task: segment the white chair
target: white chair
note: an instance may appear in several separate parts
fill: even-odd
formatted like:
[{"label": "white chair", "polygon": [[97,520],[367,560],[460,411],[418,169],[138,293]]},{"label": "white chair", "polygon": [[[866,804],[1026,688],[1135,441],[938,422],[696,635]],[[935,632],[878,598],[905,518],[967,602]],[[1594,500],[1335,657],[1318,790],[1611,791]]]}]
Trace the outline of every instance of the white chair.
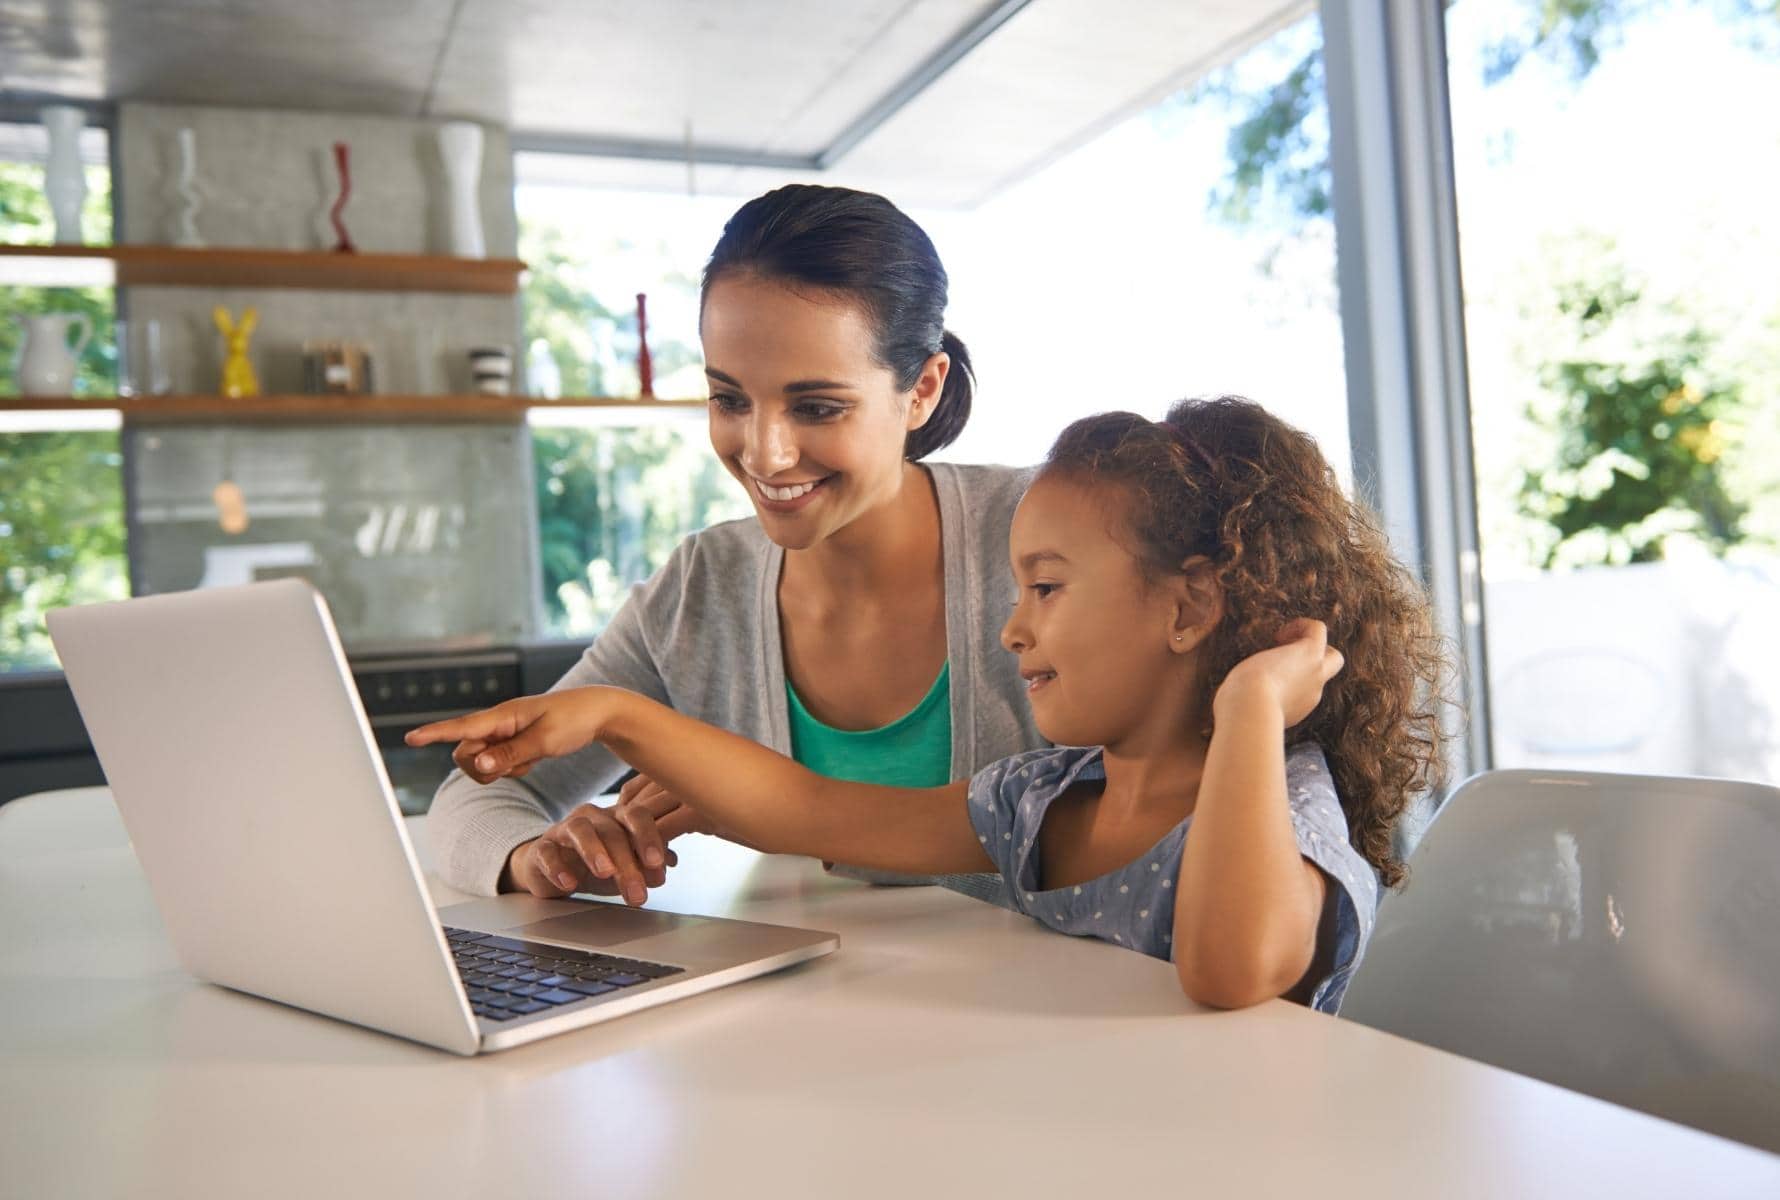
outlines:
[{"label": "white chair", "polygon": [[1780,788],[1738,781],[1506,769],[1472,777],[1451,796],[1418,845],[1406,890],[1385,897],[1372,940],[1342,1005],[1342,1016],[1406,1038],[1780,1153]]}]

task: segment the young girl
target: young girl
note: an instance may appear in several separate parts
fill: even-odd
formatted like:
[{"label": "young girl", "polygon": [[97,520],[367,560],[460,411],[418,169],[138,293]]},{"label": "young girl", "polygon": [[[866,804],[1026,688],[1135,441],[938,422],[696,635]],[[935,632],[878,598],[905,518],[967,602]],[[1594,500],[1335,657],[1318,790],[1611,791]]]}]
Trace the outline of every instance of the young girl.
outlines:
[{"label": "young girl", "polygon": [[[1443,658],[1423,589],[1393,557],[1370,515],[1346,498],[1312,440],[1243,399],[1184,401],[1160,424],[1126,412],[1090,417],[1066,429],[1014,515],[1009,552],[1019,592],[1001,642],[1018,660],[1039,729],[1057,746],[1004,758],[964,782],[924,789],[871,786],[825,779],[770,751],[615,688],[586,688],[521,699],[410,733],[413,745],[452,739],[478,779],[523,775],[533,764],[596,739],[662,783],[698,814],[755,846],[891,870],[925,872],[1000,871],[1017,909],[1062,932],[1097,937],[1174,962],[1182,988],[1196,1002],[1229,1008],[1283,995],[1334,1012],[1371,931],[1378,885],[1402,880],[1391,833],[1412,794],[1438,781]],[[580,845],[579,853],[610,865],[606,847]]]}]

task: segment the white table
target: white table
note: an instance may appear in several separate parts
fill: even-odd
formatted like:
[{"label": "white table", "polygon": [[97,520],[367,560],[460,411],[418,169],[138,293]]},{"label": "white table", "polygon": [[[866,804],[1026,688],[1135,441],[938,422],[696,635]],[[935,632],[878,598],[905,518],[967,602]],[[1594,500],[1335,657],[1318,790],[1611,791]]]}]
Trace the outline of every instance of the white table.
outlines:
[{"label": "white table", "polygon": [[1058,936],[1012,914],[933,888],[883,890],[829,878],[807,861],[763,857],[705,838],[682,841],[683,864],[652,905],[838,930],[843,949],[823,961],[483,1059],[465,1059],[197,982],[179,969],[106,791],[85,789],[26,797],[0,809],[0,1197],[57,1197],[756,1196],[1166,1196],[1780,1196],[1780,1158],[1277,1001],[1235,1014],[1194,1011],[1164,964],[1112,946]]}]

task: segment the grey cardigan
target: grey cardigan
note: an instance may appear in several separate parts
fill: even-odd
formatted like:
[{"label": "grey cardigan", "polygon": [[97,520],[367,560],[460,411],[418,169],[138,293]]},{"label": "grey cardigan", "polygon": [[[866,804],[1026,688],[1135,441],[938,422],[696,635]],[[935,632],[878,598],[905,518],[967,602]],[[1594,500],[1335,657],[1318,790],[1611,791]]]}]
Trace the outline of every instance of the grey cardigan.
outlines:
[{"label": "grey cardigan", "polygon": [[[613,620],[552,690],[597,684],[620,685],[789,755],[790,734],[777,593],[784,552],[749,518],[717,525],[687,537],[654,576],[635,587]],[[952,777],[961,780],[1002,757],[1047,745],[1034,724],[1015,660],[998,642],[1014,587],[1007,559],[1011,515],[1032,476],[1031,469],[927,463],[939,501],[944,566],[948,662],[951,666]],[[484,787],[455,770],[438,789],[427,822],[438,868],[446,882],[462,890],[492,896],[510,851],[607,788],[627,770],[623,763],[596,742],[569,756],[540,763],[522,781],[501,780]],[[993,899],[996,877],[949,877],[960,889]]]}]

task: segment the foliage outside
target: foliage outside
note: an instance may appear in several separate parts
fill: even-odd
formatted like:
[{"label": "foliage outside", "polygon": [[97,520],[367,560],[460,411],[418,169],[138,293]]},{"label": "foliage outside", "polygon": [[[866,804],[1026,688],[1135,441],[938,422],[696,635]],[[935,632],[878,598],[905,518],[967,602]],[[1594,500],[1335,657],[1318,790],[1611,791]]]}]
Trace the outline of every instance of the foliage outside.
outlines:
[{"label": "foliage outside", "polygon": [[[116,431],[71,430],[38,432],[0,431],[0,671],[55,667],[56,661],[45,627],[44,614],[61,606],[122,598],[128,593],[119,440]],[[19,316],[53,312],[81,312],[92,321],[94,332],[78,363],[77,394],[104,395],[114,391],[113,313],[110,288],[3,288],[6,319],[0,321],[1,395],[18,395],[16,366],[23,334]],[[42,190],[42,167],[0,162],[0,242],[15,244],[49,243],[53,238],[53,223]],[[109,242],[109,175],[101,168],[89,168],[84,233],[90,244]]]},{"label": "foliage outside", "polygon": [[[568,231],[552,223],[520,213],[520,255],[529,268],[522,291],[524,344],[530,349],[541,341],[558,369],[564,396],[627,397],[638,395],[636,312],[633,304],[607,304],[596,291],[592,277],[635,248],[613,235],[590,253],[578,248]],[[669,376],[702,363],[699,350],[682,339],[664,335],[658,323],[652,322],[650,345],[657,395],[670,395],[659,384]],[[659,293],[668,289],[696,296],[698,282],[671,273],[637,284],[634,290]]]},{"label": "foliage outside", "polygon": [[1725,473],[1739,442],[1744,413],[1743,394],[1733,377],[1716,369],[1714,339],[1676,306],[1651,304],[1618,264],[1601,258],[1585,277],[1559,282],[1549,303],[1562,349],[1550,352],[1538,369],[1542,393],[1530,404],[1529,418],[1541,432],[1548,456],[1523,471],[1517,495],[1520,510],[1539,526],[1539,565],[1546,567],[1656,561],[1680,539],[1720,555],[1741,539],[1748,505],[1732,498]]},{"label": "foliage outside", "polygon": [[45,613],[62,606],[123,598],[128,592],[124,558],[121,465],[116,432],[62,431],[35,433],[0,433],[0,669],[54,668],[56,661],[44,624]]},{"label": "foliage outside", "polygon": [[[47,313],[81,313],[92,323],[92,334],[77,363],[75,395],[104,396],[115,393],[116,377],[113,289],[97,287],[80,288],[0,286],[6,320],[0,320],[0,362],[6,366],[0,381],[0,396],[18,396],[17,363],[23,340],[23,323],[16,318]],[[53,241],[53,219],[43,191],[44,171],[39,165],[0,161],[0,244],[47,244]],[[110,216],[109,173],[100,167],[87,169],[88,191],[83,216],[83,235],[89,244],[109,244]]]},{"label": "foliage outside", "polygon": [[[1274,81],[1260,85],[1240,72],[1241,63],[1216,71],[1170,103],[1185,107],[1210,101],[1232,106],[1235,116],[1227,141],[1228,171],[1224,181],[1207,200],[1210,213],[1235,226],[1246,226],[1266,217],[1289,226],[1331,212],[1328,128],[1322,42],[1313,37]],[[1744,43],[1764,53],[1780,51],[1780,0],[1511,0],[1521,15],[1518,31],[1484,48],[1483,77],[1489,84],[1506,80],[1525,62],[1538,58],[1562,67],[1577,84],[1587,77],[1633,22],[1676,6],[1708,2]]]},{"label": "foliage outside", "polygon": [[558,637],[589,637],[604,628],[625,598],[630,584],[643,580],[662,565],[685,535],[713,523],[746,515],[749,508],[732,479],[716,464],[697,422],[675,423],[675,427],[652,425],[605,428],[539,428],[533,436],[538,493],[537,502],[548,632]]},{"label": "foliage outside", "polygon": [[[540,545],[548,632],[559,637],[589,637],[603,629],[625,599],[629,586],[655,572],[687,534],[715,522],[746,515],[748,506],[734,483],[711,456],[700,422],[672,418],[669,423],[587,428],[539,427],[533,433]],[[542,341],[558,367],[565,396],[630,396],[637,391],[635,312],[616,313],[596,295],[589,276],[614,264],[630,247],[614,236],[591,253],[578,252],[566,230],[521,213],[521,252],[530,269],[524,291],[524,337],[528,347]],[[702,362],[696,346],[652,331],[651,354],[658,380]],[[636,286],[696,293],[696,281],[671,274]]]},{"label": "foliage outside", "polygon": [[[1583,233],[1547,242],[1525,267],[1539,289],[1506,323],[1521,360],[1515,390],[1530,382],[1534,393],[1520,397],[1524,425],[1505,438],[1499,430],[1478,442],[1479,506],[1486,560],[1545,568],[1652,561],[1685,546],[1722,556],[1739,544],[1770,548],[1780,543],[1780,437],[1756,416],[1780,387],[1780,312],[1769,319],[1767,350],[1727,342],[1710,299],[1636,286],[1612,247]],[[1225,177],[1207,198],[1209,213],[1232,227],[1301,231],[1319,226],[1331,211],[1328,126],[1320,39],[1280,40],[1285,57],[1260,78],[1243,62],[1213,74],[1175,104],[1221,103],[1231,114]],[[1780,0],[1513,0],[1512,31],[1483,47],[1478,69],[1486,86],[1504,82],[1526,63],[1539,59],[1579,86],[1638,22],[1686,7],[1708,7],[1733,41],[1764,57],[1780,57]],[[1488,297],[1469,294],[1467,323],[1498,322]],[[1513,446],[1513,462],[1492,462],[1484,444]],[[1567,253],[1550,253],[1560,239],[1572,243]]]}]

